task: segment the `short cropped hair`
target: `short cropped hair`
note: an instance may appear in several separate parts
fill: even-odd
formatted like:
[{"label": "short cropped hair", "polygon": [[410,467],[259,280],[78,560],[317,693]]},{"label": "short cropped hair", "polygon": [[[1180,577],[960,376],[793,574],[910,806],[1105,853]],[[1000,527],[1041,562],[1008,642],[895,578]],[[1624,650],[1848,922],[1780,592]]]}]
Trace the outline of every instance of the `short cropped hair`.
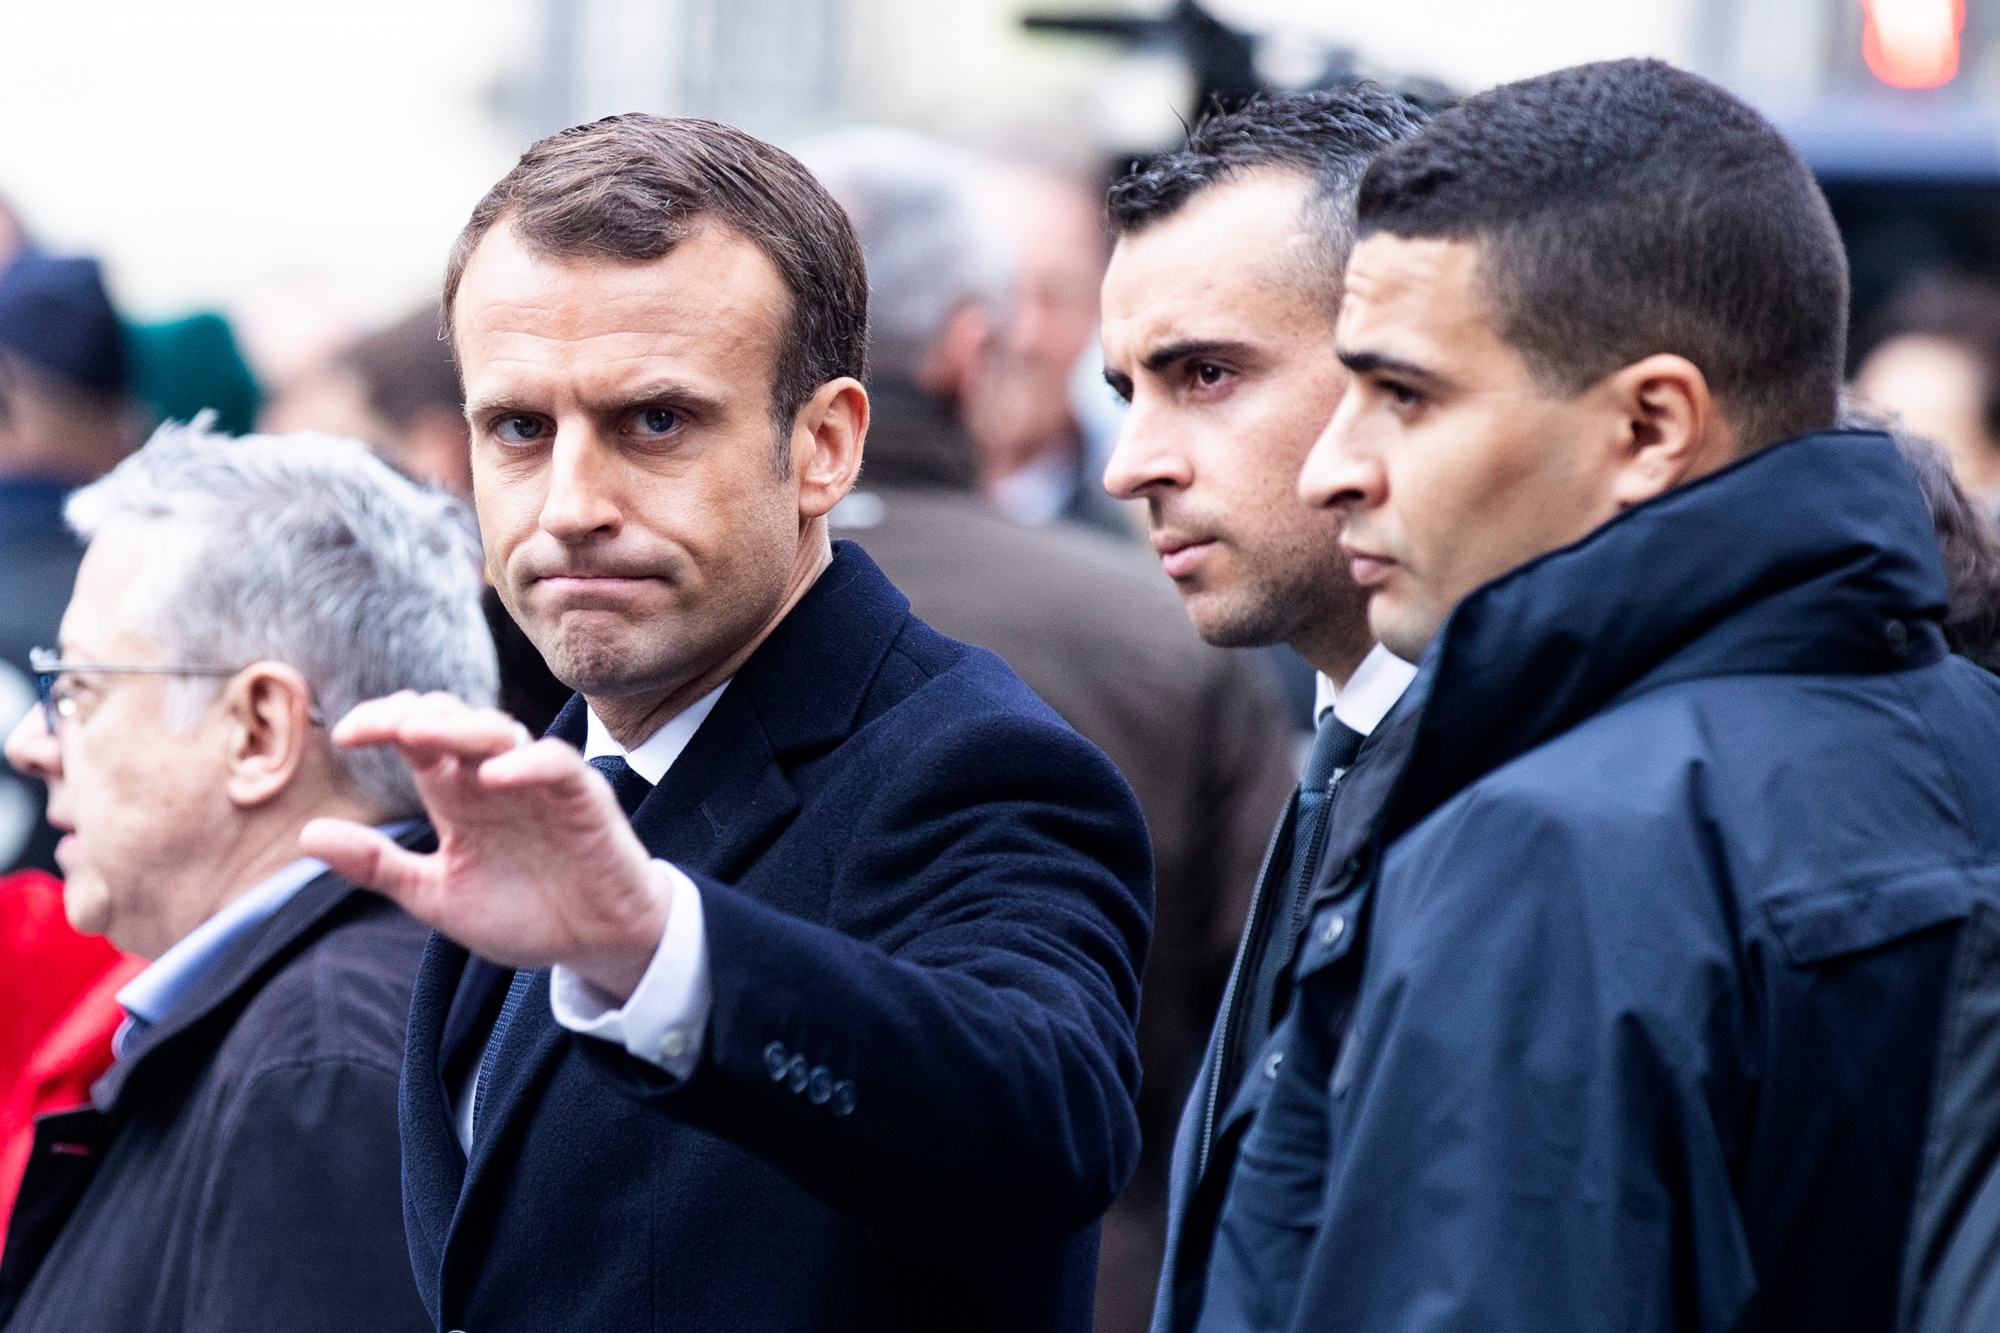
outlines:
[{"label": "short cropped hair", "polygon": [[442,296],[447,333],[453,332],[455,296],[471,254],[490,229],[505,220],[532,251],[551,258],[650,261],[663,256],[705,221],[717,222],[752,241],[775,266],[792,300],[774,370],[771,404],[781,462],[789,468],[789,428],[799,409],[825,382],[845,376],[864,378],[867,352],[867,281],[861,250],[845,213],[802,165],[787,153],[734,127],[710,120],[631,113],[573,127],[539,140],[479,202],[450,251]]},{"label": "short cropped hair", "polygon": [[[71,528],[87,542],[109,534],[144,537],[150,552],[146,570],[127,596],[126,623],[170,661],[235,669],[263,659],[283,662],[302,673],[329,725],[359,702],[405,689],[451,692],[474,706],[490,706],[498,691],[496,656],[481,606],[481,549],[469,507],[447,494],[415,485],[378,460],[359,442],[305,434],[232,438],[212,432],[206,414],[191,425],[168,423],[106,476],[72,494],[64,510]],[[387,816],[415,815],[422,809],[411,772],[394,750],[333,751],[360,798]],[[175,680],[168,702],[177,725],[190,726],[221,686],[214,678]]]},{"label": "short cropped hair", "polygon": [[1313,272],[1302,276],[1321,285],[1337,310],[1345,265],[1355,237],[1354,204],[1357,187],[1370,162],[1389,145],[1417,133],[1427,114],[1400,96],[1372,83],[1334,89],[1258,97],[1236,111],[1206,115],[1190,133],[1184,146],[1113,182],[1107,197],[1107,216],[1115,236],[1131,236],[1177,213],[1206,190],[1258,169],[1295,173],[1312,179],[1304,221],[1318,241]]},{"label": "short cropped hair", "polygon": [[1677,353],[1698,366],[1750,449],[1835,422],[1843,370],[1849,292],[1844,249],[1827,205],[1808,168],[1778,131],[1753,109],[1715,84],[1653,59],[1582,65],[1489,90],[1436,117],[1423,133],[1380,154],[1362,181],[1357,202],[1359,233],[1473,242],[1481,248],[1482,279],[1499,335],[1522,354],[1545,385],[1572,394],[1653,353]]},{"label": "short cropped hair", "polygon": [[1006,305],[1013,276],[1012,242],[996,211],[980,198],[982,159],[966,149],[913,131],[884,127],[853,127],[822,135],[796,146],[800,158],[848,213],[864,252],[869,280],[871,363],[873,370],[912,382],[953,315],[970,303],[998,311]]}]

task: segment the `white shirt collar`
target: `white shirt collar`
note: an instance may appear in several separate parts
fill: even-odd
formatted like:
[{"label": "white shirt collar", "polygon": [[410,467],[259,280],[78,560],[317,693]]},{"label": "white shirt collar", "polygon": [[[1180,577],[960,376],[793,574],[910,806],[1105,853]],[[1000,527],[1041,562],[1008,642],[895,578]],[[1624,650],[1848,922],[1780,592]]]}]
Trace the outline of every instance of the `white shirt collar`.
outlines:
[{"label": "white shirt collar", "polygon": [[666,722],[637,747],[629,751],[617,742],[592,709],[586,707],[586,736],[583,754],[586,760],[602,757],[623,758],[635,774],[657,786],[698,730],[727,686],[726,681]]},{"label": "white shirt collar", "polygon": [[1344,688],[1336,686],[1324,673],[1317,673],[1314,717],[1316,726],[1330,713],[1362,735],[1370,735],[1400,698],[1417,673],[1417,667],[1396,656],[1378,642],[1360,663]]}]

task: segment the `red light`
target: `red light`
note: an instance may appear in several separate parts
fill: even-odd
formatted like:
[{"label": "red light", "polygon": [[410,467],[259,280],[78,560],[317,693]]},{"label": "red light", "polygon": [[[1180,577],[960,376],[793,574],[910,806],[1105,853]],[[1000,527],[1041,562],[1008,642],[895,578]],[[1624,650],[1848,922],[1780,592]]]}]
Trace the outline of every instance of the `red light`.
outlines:
[{"label": "red light", "polygon": [[1864,15],[1863,54],[1870,71],[1891,86],[1909,89],[1934,88],[1951,80],[1959,70],[1960,36],[1965,21],[1964,0],[1862,0]]}]

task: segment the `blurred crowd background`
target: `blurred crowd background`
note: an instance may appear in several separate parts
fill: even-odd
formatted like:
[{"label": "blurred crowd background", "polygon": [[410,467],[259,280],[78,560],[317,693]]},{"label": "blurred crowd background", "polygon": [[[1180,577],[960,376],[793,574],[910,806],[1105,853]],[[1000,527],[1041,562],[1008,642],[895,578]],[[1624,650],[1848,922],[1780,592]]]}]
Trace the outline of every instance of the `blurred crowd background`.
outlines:
[{"label": "blurred crowd background", "polygon": [[[361,438],[407,474],[462,493],[471,487],[458,384],[435,306],[445,251],[476,199],[535,137],[609,113],[634,110],[714,116],[838,164],[842,126],[913,130],[948,142],[982,183],[987,224],[1011,258],[998,316],[944,336],[900,373],[953,406],[973,459],[965,482],[1011,523],[1133,548],[1126,562],[1048,546],[1049,568],[1093,567],[1104,590],[1148,583],[1150,627],[1102,631],[1141,655],[1115,669],[1144,693],[1148,663],[1181,654],[1204,697],[1238,691],[1239,741],[1264,724],[1310,735],[1312,672],[1285,649],[1204,665],[1132,518],[1096,484],[1121,411],[1100,377],[1095,335],[1105,183],[1175,141],[1206,106],[1232,106],[1260,91],[1375,79],[1430,105],[1515,77],[1620,54],[1658,54],[1746,94],[1788,130],[1821,178],[1849,246],[1855,293],[1850,367],[1858,395],[1945,446],[1961,484],[1991,512],[2000,505],[2000,0],[1531,0],[1499,12],[1483,0],[1367,5],[1321,0],[607,0],[75,0],[57,6],[0,0],[8,74],[0,83],[0,587],[0,729],[32,706],[27,650],[52,641],[77,556],[59,521],[62,495],[106,470],[159,422],[210,412],[223,430],[315,431]],[[1255,864],[1199,845],[1228,831],[1158,814],[1170,798],[1133,774],[1161,849],[1163,905],[1169,872],[1247,879]],[[510,709],[539,730],[565,694],[491,599]],[[1206,1015],[1240,915],[1212,885],[1210,918],[1155,948],[1204,960],[1185,1012]],[[1031,681],[1123,763],[1115,733],[1144,702],[1080,688],[1065,708],[1062,653],[1051,651]],[[0,772],[0,868],[53,865],[32,784]],[[883,460],[836,516],[843,535],[866,534],[883,520],[870,484],[924,459],[898,454],[894,396],[885,392]],[[1292,777],[1243,772],[1228,816],[1258,844]],[[1085,622],[1095,613],[1056,595],[1056,579],[1024,590],[1020,617]],[[994,536],[1020,583],[1036,559]],[[1159,1079],[1154,1118],[1172,1117],[1176,1078]],[[1118,1268],[1117,1215],[1106,1235],[1107,1272]],[[970,520],[948,520],[963,548]]]}]

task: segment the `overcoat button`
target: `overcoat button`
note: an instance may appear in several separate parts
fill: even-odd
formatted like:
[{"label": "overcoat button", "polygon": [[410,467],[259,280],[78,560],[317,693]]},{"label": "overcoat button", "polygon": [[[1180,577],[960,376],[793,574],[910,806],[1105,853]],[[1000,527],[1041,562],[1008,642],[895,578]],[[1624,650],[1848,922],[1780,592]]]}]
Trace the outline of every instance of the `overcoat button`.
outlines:
[{"label": "overcoat button", "polygon": [[803,1055],[792,1055],[785,1072],[785,1082],[788,1090],[794,1094],[803,1093],[808,1081],[808,1065]]},{"label": "overcoat button", "polygon": [[764,1048],[763,1055],[764,1066],[770,1079],[775,1082],[781,1081],[785,1078],[788,1068],[788,1053],[781,1042],[773,1041]]},{"label": "overcoat button", "polygon": [[666,1059],[678,1059],[683,1056],[688,1048],[688,1039],[685,1031],[673,1030],[665,1034],[660,1043],[660,1055]]},{"label": "overcoat button", "polygon": [[846,1117],[854,1111],[857,1097],[854,1083],[849,1080],[839,1080],[832,1085],[830,1109],[835,1117]]},{"label": "overcoat button", "polygon": [[1892,653],[1901,654],[1907,649],[1909,638],[1908,628],[1901,619],[1889,619],[1884,626],[1884,636],[1888,647]]},{"label": "overcoat button", "polygon": [[1320,943],[1325,946],[1330,946],[1337,942],[1344,932],[1346,922],[1341,914],[1333,914],[1325,921],[1320,930]]},{"label": "overcoat button", "polygon": [[830,1072],[825,1066],[812,1068],[808,1077],[806,1097],[814,1105],[825,1105],[831,1097],[834,1081]]},{"label": "overcoat button", "polygon": [[1264,1071],[1268,1077],[1276,1079],[1282,1064],[1284,1054],[1280,1051],[1273,1053],[1267,1058]]}]

